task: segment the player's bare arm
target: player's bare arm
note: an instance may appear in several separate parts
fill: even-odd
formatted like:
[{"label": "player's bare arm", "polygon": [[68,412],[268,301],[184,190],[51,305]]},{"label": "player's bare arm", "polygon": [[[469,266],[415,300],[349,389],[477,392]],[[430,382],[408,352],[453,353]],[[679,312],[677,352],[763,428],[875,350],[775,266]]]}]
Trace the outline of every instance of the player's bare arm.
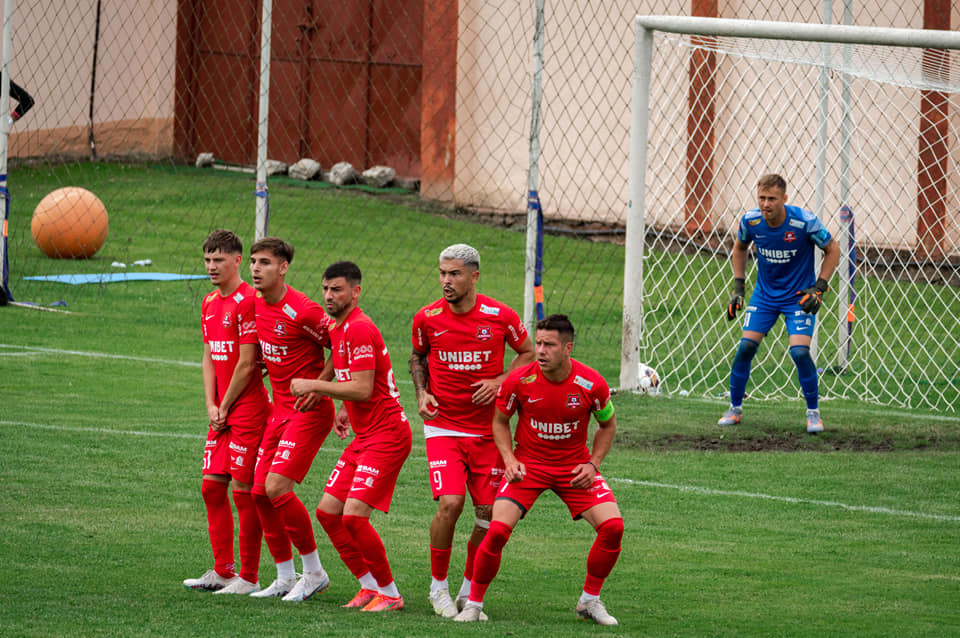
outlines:
[{"label": "player's bare arm", "polygon": [[426,390],[429,377],[427,354],[412,350],[409,362],[409,369],[416,393],[419,415],[425,421],[437,416],[439,404],[434,396]]},{"label": "player's bare arm", "polygon": [[258,356],[259,352],[259,345],[254,343],[243,343],[239,345],[238,358],[234,371],[227,389],[222,397],[219,407],[219,420],[224,423],[236,399],[240,396],[252,377],[259,372]]},{"label": "player's bare arm", "polygon": [[612,413],[609,418],[603,421],[598,421],[599,426],[594,437],[591,454],[591,459],[588,463],[580,464],[573,469],[574,477],[570,485],[575,488],[586,489],[590,487],[612,445],[616,429],[616,417]]},{"label": "player's bare arm", "polygon": [[517,460],[513,453],[513,441],[509,421],[509,416],[497,409],[492,422],[493,440],[504,461],[505,466],[504,475],[505,480],[509,483],[517,482],[523,479],[525,475],[525,465]]},{"label": "player's bare arm", "polygon": [[486,405],[494,401],[499,387],[513,369],[533,362],[535,358],[535,350],[529,335],[515,350],[516,354],[507,369],[500,375],[494,378],[481,380],[470,385],[476,388],[472,398],[473,404]]},{"label": "player's bare arm", "polygon": [[748,245],[743,243],[735,239],[731,258],[731,262],[734,279],[745,279],[746,268],[748,257]]},{"label": "player's bare arm", "polygon": [[216,431],[222,429],[225,424],[220,418],[219,409],[216,399],[216,375],[209,344],[205,343],[202,359],[202,374],[205,398],[205,402],[210,426]]},{"label": "player's bare arm", "polygon": [[331,381],[319,379],[292,379],[290,386],[291,394],[298,397],[297,406],[301,399],[311,393],[316,393],[336,400],[349,401],[367,401],[372,395],[374,386],[375,370],[352,371],[350,380],[340,381]]}]

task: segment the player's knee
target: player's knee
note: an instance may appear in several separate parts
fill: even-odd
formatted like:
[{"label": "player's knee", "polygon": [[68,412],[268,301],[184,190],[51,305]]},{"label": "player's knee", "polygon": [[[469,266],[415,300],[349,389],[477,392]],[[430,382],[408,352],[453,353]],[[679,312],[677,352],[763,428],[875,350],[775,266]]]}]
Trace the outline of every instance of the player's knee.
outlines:
[{"label": "player's knee", "polygon": [[351,535],[356,539],[358,536],[369,523],[369,519],[365,517],[353,515],[345,514],[342,517],[343,524]]},{"label": "player's knee", "polygon": [[204,502],[210,504],[219,504],[228,500],[227,496],[228,490],[228,484],[219,480],[204,479],[201,484],[201,494]]},{"label": "player's knee", "polygon": [[759,343],[747,338],[741,338],[736,354],[736,358],[741,361],[750,362],[757,352]]},{"label": "player's knee", "polygon": [[623,519],[619,517],[608,519],[600,524],[596,529],[597,536],[602,546],[611,549],[619,548],[621,544],[624,531]]},{"label": "player's knee", "polygon": [[461,515],[464,505],[464,501],[459,499],[451,499],[441,498],[439,502],[438,511],[438,517],[446,520],[451,523],[455,523]]},{"label": "player's knee", "polygon": [[327,512],[318,506],[316,513],[316,518],[324,529],[328,529],[328,527],[335,524],[340,517],[339,515]]},{"label": "player's knee", "polygon": [[501,521],[492,521],[484,539],[484,543],[488,545],[489,552],[497,553],[501,552],[503,547],[509,539],[513,529]]},{"label": "player's knee", "polygon": [[810,348],[804,345],[792,345],[789,349],[791,358],[799,365],[811,359]]}]

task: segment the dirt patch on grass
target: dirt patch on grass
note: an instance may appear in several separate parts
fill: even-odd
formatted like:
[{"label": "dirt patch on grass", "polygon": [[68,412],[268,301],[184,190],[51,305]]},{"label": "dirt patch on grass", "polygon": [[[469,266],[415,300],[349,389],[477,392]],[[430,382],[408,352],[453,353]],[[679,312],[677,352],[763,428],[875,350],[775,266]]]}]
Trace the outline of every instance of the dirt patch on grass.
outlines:
[{"label": "dirt patch on grass", "polygon": [[827,432],[817,435],[781,430],[759,431],[719,431],[701,434],[672,434],[644,437],[641,433],[621,431],[617,432],[617,446],[648,450],[678,451],[683,450],[726,452],[766,452],[833,451],[877,453],[912,450],[960,450],[960,437],[955,431],[947,434],[926,432],[900,433]]}]

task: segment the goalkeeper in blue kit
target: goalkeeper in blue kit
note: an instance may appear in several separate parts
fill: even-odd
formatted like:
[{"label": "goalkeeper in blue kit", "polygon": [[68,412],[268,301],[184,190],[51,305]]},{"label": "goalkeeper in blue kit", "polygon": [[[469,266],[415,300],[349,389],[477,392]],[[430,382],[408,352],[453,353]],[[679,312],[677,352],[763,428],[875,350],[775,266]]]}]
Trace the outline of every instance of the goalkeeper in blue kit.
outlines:
[{"label": "goalkeeper in blue kit", "polygon": [[[820,433],[824,428],[818,405],[818,373],[809,349],[823,295],[829,290],[828,282],[839,262],[840,248],[820,220],[812,213],[800,207],[787,205],[786,181],[779,175],[769,174],[761,177],[757,185],[758,208],[748,211],[741,219],[731,258],[735,285],[733,295],[726,307],[727,318],[732,321],[744,307],[746,267],[750,242],[756,246],[757,282],[744,314],[741,339],[731,367],[730,382],[730,407],[717,423],[721,426],[737,425],[742,419],[742,405],[753,359],[762,340],[783,314],[789,338],[789,353],[796,365],[799,382],[807,407],[807,433]],[[814,246],[824,251],[819,276],[814,274]]]}]

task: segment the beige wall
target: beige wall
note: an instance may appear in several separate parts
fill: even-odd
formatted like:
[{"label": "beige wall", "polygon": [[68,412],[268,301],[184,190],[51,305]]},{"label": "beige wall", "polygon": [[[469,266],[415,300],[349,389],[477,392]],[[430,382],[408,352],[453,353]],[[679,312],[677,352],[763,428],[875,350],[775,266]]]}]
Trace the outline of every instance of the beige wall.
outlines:
[{"label": "beige wall", "polygon": [[[169,155],[172,145],[176,0],[102,0],[94,115],[94,131],[98,155],[120,154]],[[36,107],[13,127],[10,142],[10,157],[23,157],[55,154],[83,156],[89,154],[88,133],[91,81],[96,14],[96,2],[65,2],[61,0],[18,1],[13,20],[13,52],[11,76],[35,97]]]}]

